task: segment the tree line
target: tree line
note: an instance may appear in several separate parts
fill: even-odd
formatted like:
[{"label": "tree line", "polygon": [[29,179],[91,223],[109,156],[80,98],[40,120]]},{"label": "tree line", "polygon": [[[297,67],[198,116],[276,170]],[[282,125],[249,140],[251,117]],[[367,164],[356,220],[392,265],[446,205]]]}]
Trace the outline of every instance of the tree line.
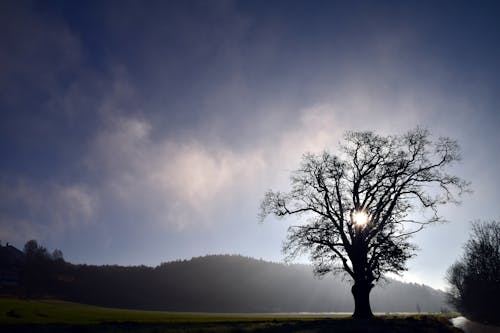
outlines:
[{"label": "tree line", "polygon": [[[25,247],[26,258],[21,277],[21,296],[32,297],[49,297],[97,305],[122,308],[179,311],[236,312],[350,312],[353,308],[353,301],[346,282],[332,276],[321,279],[315,279],[310,265],[274,263],[235,255],[214,255],[164,263],[155,267],[142,266],[92,265],[75,265],[65,261],[60,251],[49,252],[35,241],[29,241]],[[391,281],[373,291],[374,310],[378,312],[394,312],[408,311],[439,312],[446,306],[444,293],[425,286]]]}]

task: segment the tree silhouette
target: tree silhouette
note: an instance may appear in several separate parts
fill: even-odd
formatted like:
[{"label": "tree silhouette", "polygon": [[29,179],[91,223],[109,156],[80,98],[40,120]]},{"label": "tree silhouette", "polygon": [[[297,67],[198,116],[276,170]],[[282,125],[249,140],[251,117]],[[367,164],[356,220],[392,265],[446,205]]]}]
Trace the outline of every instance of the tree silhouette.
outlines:
[{"label": "tree silhouette", "polygon": [[463,258],[450,267],[448,271],[447,279],[451,287],[449,291],[449,301],[461,312],[470,319],[488,323],[500,324],[500,309],[497,304],[500,298],[500,222],[493,221],[489,223],[475,223],[472,228],[472,236],[465,245],[465,252]]},{"label": "tree silhouette", "polygon": [[[307,223],[290,227],[283,248],[289,259],[308,252],[315,267],[315,274],[322,275],[331,272],[345,272],[354,282],[351,290],[354,298],[355,308],[353,316],[357,318],[368,318],[373,316],[370,305],[369,295],[375,283],[387,272],[397,273],[406,270],[405,262],[414,255],[415,247],[409,241],[410,236],[428,225],[443,220],[438,214],[438,207],[449,202],[458,203],[458,197],[468,189],[468,183],[446,172],[446,168],[460,159],[458,143],[448,138],[441,138],[432,142],[428,130],[417,128],[401,136],[383,136],[370,132],[346,132],[339,156],[325,152],[321,155],[305,154],[301,166],[291,177],[291,189],[288,193],[267,191],[261,204],[260,220],[271,214],[281,218],[290,215],[305,215]],[[414,214],[420,209],[422,218],[417,219]]]},{"label": "tree silhouette", "polygon": [[48,295],[55,296],[55,292],[58,288],[58,276],[65,268],[66,264],[64,260],[62,251],[55,249],[52,254],[43,246],[39,245],[36,240],[29,240],[24,246],[24,259],[21,272],[21,283],[25,289],[26,296],[32,297],[37,296],[44,296]]}]

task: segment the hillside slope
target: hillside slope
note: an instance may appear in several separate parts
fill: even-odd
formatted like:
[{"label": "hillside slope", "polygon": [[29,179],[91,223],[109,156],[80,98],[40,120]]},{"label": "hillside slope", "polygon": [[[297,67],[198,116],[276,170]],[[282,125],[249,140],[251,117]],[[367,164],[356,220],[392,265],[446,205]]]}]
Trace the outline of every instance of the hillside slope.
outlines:
[{"label": "hillside slope", "polygon": [[[321,279],[314,278],[311,266],[298,264],[288,265],[263,261],[235,255],[214,255],[166,263],[154,268],[142,266],[133,267],[109,266],[71,265],[60,276],[59,292],[65,299],[94,304],[114,307],[179,311],[244,312],[350,312],[354,308],[349,283],[331,275]],[[415,312],[419,309],[424,312],[438,312],[445,306],[444,293],[423,285],[411,284],[390,280],[373,289],[372,295],[372,309],[377,312]]]}]

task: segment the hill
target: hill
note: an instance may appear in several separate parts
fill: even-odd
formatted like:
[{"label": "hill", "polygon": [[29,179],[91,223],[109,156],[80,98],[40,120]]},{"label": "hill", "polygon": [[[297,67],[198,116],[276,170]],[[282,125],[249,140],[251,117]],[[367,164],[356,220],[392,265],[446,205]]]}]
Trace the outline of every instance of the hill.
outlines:
[{"label": "hill", "polygon": [[[84,303],[121,308],[178,311],[238,312],[352,312],[353,304],[349,283],[341,279],[330,276],[320,279],[314,277],[311,266],[298,264],[287,265],[234,255],[211,255],[187,260],[164,263],[156,267],[136,266],[132,267],[113,266],[74,265],[66,263],[60,267],[40,294]],[[372,291],[372,309],[377,312],[415,312],[419,309],[424,312],[439,312],[444,306],[444,293],[423,285],[411,284],[390,280]]]},{"label": "hill", "polygon": [[[90,304],[120,308],[177,311],[226,312],[352,312],[353,306],[350,283],[332,275],[319,279],[315,278],[310,265],[274,263],[236,255],[213,255],[165,263],[156,267],[138,266],[115,266],[75,265],[64,261],[60,252],[56,251],[52,254],[34,242],[28,242],[24,252],[7,250],[0,256],[3,273],[7,272],[4,268],[8,268],[11,275],[16,273],[18,278],[14,283],[0,285],[0,293],[34,298],[54,298]],[[422,285],[410,284],[389,280],[382,283],[372,291],[372,307],[375,312],[438,312],[445,307],[444,293]],[[13,265],[9,254],[15,253],[17,265]]]}]

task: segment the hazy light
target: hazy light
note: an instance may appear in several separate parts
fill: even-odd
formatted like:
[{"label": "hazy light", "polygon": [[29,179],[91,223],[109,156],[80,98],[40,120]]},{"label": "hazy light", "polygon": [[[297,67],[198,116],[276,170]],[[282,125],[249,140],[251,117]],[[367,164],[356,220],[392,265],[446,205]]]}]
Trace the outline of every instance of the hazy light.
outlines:
[{"label": "hazy light", "polygon": [[358,226],[364,226],[368,223],[369,217],[367,213],[365,211],[361,210],[362,211],[355,211],[352,218],[355,225]]}]

